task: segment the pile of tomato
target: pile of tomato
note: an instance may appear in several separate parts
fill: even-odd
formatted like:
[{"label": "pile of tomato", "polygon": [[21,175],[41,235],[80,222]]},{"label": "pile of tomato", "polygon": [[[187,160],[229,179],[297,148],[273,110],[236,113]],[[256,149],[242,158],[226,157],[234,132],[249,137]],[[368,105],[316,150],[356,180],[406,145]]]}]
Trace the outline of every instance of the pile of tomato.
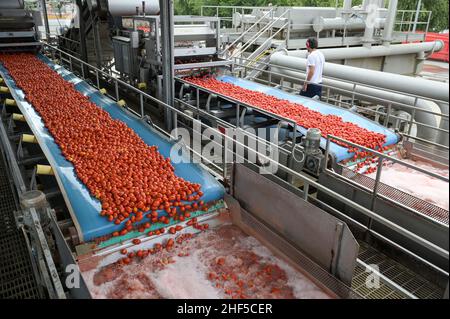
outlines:
[{"label": "pile of tomato", "polygon": [[[92,195],[100,201],[102,207],[100,215],[112,223],[124,226],[120,232],[113,233],[114,236],[123,235],[135,228],[146,217],[150,220],[143,226],[139,226],[140,231],[150,227],[151,223],[160,222],[171,217],[176,219],[188,217],[191,210],[208,209],[201,199],[203,195],[200,184],[191,183],[175,175],[173,167],[169,159],[160,154],[156,146],[149,146],[130,128],[124,123],[111,117],[108,113],[97,106],[44,63],[32,54],[18,54],[14,55],[0,54],[0,61],[8,70],[18,86],[24,91],[26,98],[40,115],[45,125],[67,160],[71,162],[79,179],[84,183]],[[158,217],[158,211],[165,210],[168,215]]]},{"label": "pile of tomato", "polygon": [[[185,80],[217,93],[227,96],[244,103],[270,112],[294,121],[299,125],[305,128],[316,128],[320,129],[323,137],[333,135],[362,146],[375,150],[385,150],[383,146],[387,140],[385,135],[370,131],[350,122],[344,122],[341,117],[334,115],[325,115],[321,113],[310,109],[300,104],[277,98],[260,92],[247,89],[241,87],[230,83],[226,83],[209,76],[204,76],[200,77],[190,77]],[[367,157],[369,154],[357,148],[350,147],[348,144],[337,141],[335,143],[348,148],[348,153],[354,153],[354,160]]]}]

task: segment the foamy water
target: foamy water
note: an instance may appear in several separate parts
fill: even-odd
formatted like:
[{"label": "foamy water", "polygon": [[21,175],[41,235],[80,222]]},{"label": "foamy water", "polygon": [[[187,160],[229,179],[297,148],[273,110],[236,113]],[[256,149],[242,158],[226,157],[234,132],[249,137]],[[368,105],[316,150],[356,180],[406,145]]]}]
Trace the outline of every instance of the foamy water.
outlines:
[{"label": "foamy water", "polygon": [[[449,187],[448,183],[428,175],[406,167],[396,163],[382,168],[381,178],[381,182],[421,199],[447,210],[449,209]],[[427,163],[408,160],[402,160],[405,162],[419,167],[428,171],[448,178],[449,174],[448,170],[437,168]],[[367,176],[375,179],[377,173],[373,173]]]},{"label": "foamy water", "polygon": [[188,241],[176,244],[171,251],[164,250],[141,260],[139,259],[128,265],[121,265],[114,263],[106,266],[101,262],[99,268],[83,272],[86,283],[94,298],[170,298],[193,299],[204,298],[208,299],[221,298],[331,298],[307,277],[276,257],[266,248],[259,243],[255,238],[247,236],[235,226],[225,225],[215,229],[211,229],[195,236]]}]

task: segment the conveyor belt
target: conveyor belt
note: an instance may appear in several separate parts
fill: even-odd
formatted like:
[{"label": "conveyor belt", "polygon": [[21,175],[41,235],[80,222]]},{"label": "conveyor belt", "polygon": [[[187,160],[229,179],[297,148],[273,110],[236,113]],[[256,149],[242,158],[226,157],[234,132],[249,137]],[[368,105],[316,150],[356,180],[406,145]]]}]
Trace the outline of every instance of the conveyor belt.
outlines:
[{"label": "conveyor belt", "polygon": [[[306,107],[326,115],[330,114],[340,116],[344,121],[353,123],[368,130],[386,135],[386,142],[384,146],[394,145],[399,141],[399,137],[395,133],[384,127],[364,117],[344,109],[340,108],[312,99],[296,95],[290,94],[280,90],[253,82],[229,76],[220,76],[217,79],[227,83],[230,83],[241,87],[247,89],[256,91],[295,103],[301,104]],[[343,161],[352,157],[354,153],[348,153],[348,149],[334,143],[330,143],[330,155],[334,156],[337,162]],[[321,142],[321,148],[326,148],[326,139],[322,137]],[[306,128],[300,127],[298,129],[301,134],[305,135],[307,130]]]},{"label": "conveyor belt", "polygon": [[40,292],[33,272],[30,256],[24,234],[18,230],[16,226],[13,212],[17,209],[10,183],[4,163],[3,155],[0,152],[0,299],[37,299],[41,298]]},{"label": "conveyor belt", "polygon": [[[23,92],[17,87],[5,68],[0,65],[0,69],[6,84],[10,87],[11,92],[34,134],[53,169],[60,188],[79,234],[81,241],[89,241],[122,229],[123,225],[115,225],[99,215],[101,205],[99,201],[91,197],[88,190],[75,175],[73,165],[63,157],[58,146],[46,129],[40,117],[33,108],[24,98]],[[53,63],[43,55],[38,56],[66,80],[74,84],[77,90],[90,98],[93,102],[106,111],[115,119],[121,120],[130,127],[149,145],[157,145],[160,153],[166,157],[170,157],[170,150],[173,144],[166,139],[141,120],[119,106],[111,99],[105,96],[69,71]],[[224,190],[221,184],[217,181],[206,171],[196,164],[185,162],[187,163],[172,163],[178,176],[193,183],[201,183],[204,195],[201,199],[206,202],[217,201],[223,198]],[[145,217],[142,222],[144,223],[149,220]],[[158,212],[162,215],[166,215],[166,212]]]}]

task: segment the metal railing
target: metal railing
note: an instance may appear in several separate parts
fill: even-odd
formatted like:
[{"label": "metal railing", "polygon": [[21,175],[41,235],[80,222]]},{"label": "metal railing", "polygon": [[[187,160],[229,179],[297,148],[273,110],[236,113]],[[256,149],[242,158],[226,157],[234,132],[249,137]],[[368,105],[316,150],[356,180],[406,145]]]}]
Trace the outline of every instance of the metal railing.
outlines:
[{"label": "metal railing", "polygon": [[[244,107],[252,109],[257,109],[259,113],[266,115],[289,124],[293,127],[293,136],[292,140],[295,141],[297,134],[296,130],[298,126],[296,122],[287,118],[242,102],[233,98],[219,94],[203,87],[193,84],[182,79],[176,79],[177,81],[194,88],[196,92],[196,105],[195,107],[181,100],[178,100],[180,104],[186,106],[196,113],[208,117],[212,116],[209,113],[200,109],[200,105],[199,92],[201,91],[205,93],[219,96],[223,100],[235,104],[237,107],[236,120],[236,127],[239,128],[239,120],[240,108]],[[449,179],[440,175],[429,172],[415,165],[409,164],[384,154],[379,157],[379,160],[378,166],[382,165],[383,160],[390,160],[391,162],[398,163],[411,169],[438,179],[448,183]],[[449,226],[428,216],[391,198],[380,195],[384,198],[415,213],[420,215],[425,218],[444,226],[448,227]],[[379,175],[377,175],[374,189],[375,189],[373,196],[372,205],[374,205],[375,200],[379,194],[378,193]],[[376,155],[383,154],[365,147],[361,147],[362,150],[368,151]],[[294,142],[289,156],[294,156],[295,146]],[[329,143],[326,147],[326,157],[328,162]],[[349,142],[348,144],[355,147],[360,145]],[[361,188],[361,185],[352,181],[351,182]],[[336,140],[344,142],[345,141],[337,137]],[[381,174],[381,169],[379,169],[377,174]],[[340,174],[339,177],[343,177]]]},{"label": "metal railing", "polygon": [[273,9],[271,9],[271,10],[267,12],[259,19],[252,25],[247,29],[238,37],[221,52],[221,54],[225,54],[223,53],[230,48],[235,45],[248,33],[254,28],[258,25],[259,21],[260,22],[268,16],[268,15],[273,13]]},{"label": "metal railing", "polygon": [[[423,31],[428,32],[432,13],[431,11],[423,10],[419,11],[419,19],[416,23],[415,18],[416,10],[398,10],[395,26],[398,34],[403,34],[404,38],[401,37],[395,40],[409,42],[418,40],[415,30],[415,26],[420,26]],[[268,10],[272,11],[277,7],[277,14],[283,14],[291,9],[288,7],[278,7],[274,6],[260,7],[238,6],[222,6],[218,5],[214,6],[202,6],[200,11],[202,16],[208,13],[214,13],[214,15],[224,21],[227,21],[231,23],[231,28],[228,30],[234,30],[234,32],[238,32],[239,26],[235,24],[233,17],[238,11],[241,15],[254,13],[254,12],[259,10],[263,11]],[[344,46],[351,44],[346,40],[352,38],[347,35],[347,26],[345,23],[343,30],[342,43],[340,44]],[[290,21],[292,27],[294,28],[300,26],[309,26],[313,32],[314,23],[304,24],[295,24],[294,21]],[[252,33],[242,28],[241,32],[237,33],[240,39],[243,31],[247,35]],[[381,43],[383,40],[382,36],[374,36],[374,39]],[[286,37],[286,41],[289,45],[290,36],[289,28]],[[315,32],[317,38],[320,38],[321,33],[326,31]],[[272,19],[278,18],[272,14]]]},{"label": "metal railing", "polygon": [[[342,213],[334,209],[325,203],[311,196],[308,191],[312,187],[336,200],[341,203],[348,206],[382,224],[388,228],[412,240],[421,246],[426,248],[447,259],[449,258],[449,252],[408,230],[394,223],[365,207],[334,191],[320,184],[312,178],[281,164],[265,154],[258,152],[258,157],[262,159],[266,162],[277,166],[278,170],[292,177],[297,179],[303,183],[303,197],[306,201],[317,202],[341,215],[343,219],[348,220],[359,227],[366,230],[378,238],[400,249],[411,256],[447,276],[448,272],[433,264],[393,241],[354,220],[353,221]],[[167,104],[121,80],[112,77],[105,72],[55,47],[44,44],[45,48],[52,52],[52,56],[60,55],[59,61],[63,61],[61,55],[66,56],[65,60],[75,61],[88,69],[91,75],[100,74],[116,85],[116,96],[111,97],[117,101],[120,99],[118,87],[119,85],[134,93],[140,97],[141,112],[136,112],[126,106],[126,110],[135,116],[145,120],[146,116],[144,108],[144,98],[168,110],[174,114],[175,131],[177,128],[177,120],[178,116],[186,121],[195,122],[196,118],[187,114],[183,111]],[[212,170],[206,166],[204,167],[218,178],[227,179],[227,169],[225,164],[231,162],[226,157],[229,152],[223,152],[223,167],[221,167],[206,157],[196,151],[187,144],[186,149],[190,151],[191,156],[198,156],[208,164],[214,164],[216,171]],[[224,142],[219,144],[227,150],[234,150],[237,146],[249,152],[257,152],[257,151],[229,136],[217,130],[216,133]],[[173,138],[173,134],[154,124],[151,124],[155,129],[166,136]],[[199,122],[200,128],[211,128],[209,125]],[[241,155],[231,151],[236,158]],[[218,143],[215,139],[211,139],[211,143]]]},{"label": "metal railing", "polygon": [[[426,33],[428,32],[432,14],[432,11],[424,10],[419,11],[418,21],[415,21],[417,10],[397,10],[397,17],[395,25],[398,27],[397,31],[404,32],[416,32],[415,27],[420,26],[424,26],[422,31]],[[422,16],[425,18],[421,21]],[[399,18],[400,15],[400,20]]]},{"label": "metal railing", "polygon": [[272,10],[275,6],[261,6],[257,7],[247,6],[231,6],[209,5],[204,5],[200,7],[200,15],[205,17],[206,11],[213,12],[217,18],[218,16],[222,20],[231,22],[231,25],[233,29],[237,30],[237,26],[234,23],[233,17],[236,13],[240,13],[242,16],[248,12],[252,12],[255,10]]},{"label": "metal railing", "polygon": [[[415,208],[406,206],[395,199],[386,196],[379,193],[379,188],[381,181],[381,176],[384,162],[387,161],[398,164],[431,177],[445,182],[449,185],[449,178],[443,176],[406,162],[385,154],[349,141],[345,139],[332,135],[328,135],[325,150],[325,164],[326,172],[329,174],[345,180],[359,187],[362,187],[371,193],[371,202],[370,206],[372,211],[375,210],[375,203],[378,197],[392,202],[399,206],[411,211],[435,224],[442,226],[448,229],[448,217],[447,219],[447,223],[435,219],[415,209]],[[328,155],[330,151],[330,143],[337,141],[356,148],[370,153],[377,159],[376,172],[376,176],[374,182],[373,189],[368,188],[327,168],[328,160]]]},{"label": "metal railing", "polygon": [[277,17],[272,19],[270,23],[267,24],[262,28],[247,41],[243,44],[239,51],[236,52],[232,54],[231,58],[237,57],[238,56],[242,56],[242,52],[243,53],[250,48],[250,46],[254,44],[257,40],[267,32],[269,32],[272,34],[264,41],[269,41],[273,39],[278,33],[286,28],[290,23],[289,21],[282,26],[275,34],[271,33],[273,32],[273,26],[279,21],[283,19],[287,15],[289,15],[290,11],[291,10],[286,10],[284,13]]},{"label": "metal railing", "polygon": [[[420,141],[449,151],[449,146],[426,140],[416,136],[410,135],[413,125],[433,130],[439,133],[449,134],[449,130],[444,129],[416,121],[414,118],[417,112],[421,112],[439,117],[443,120],[449,120],[449,114],[441,113],[423,109],[417,107],[418,100],[421,99],[440,104],[449,105],[448,101],[438,100],[388,89],[382,89],[384,91],[402,95],[413,98],[415,102],[413,105],[387,100],[380,97],[374,97],[370,95],[356,92],[357,87],[361,87],[373,89],[380,89],[374,86],[348,81],[327,76],[323,76],[324,80],[333,80],[353,86],[351,90],[347,90],[343,88],[325,84],[322,85],[326,94],[324,100],[328,103],[332,102],[337,106],[350,108],[354,107],[361,111],[369,113],[373,115],[384,116],[385,120],[381,124],[388,127],[390,119],[398,120],[398,125],[407,124],[406,131],[401,134],[407,138]],[[243,69],[244,74],[240,73],[240,77],[245,77],[248,70],[256,70],[262,74],[264,74],[266,79],[252,79],[256,82],[259,82],[267,85],[276,87],[289,92],[293,91],[298,93],[299,89],[292,86],[284,86],[285,82],[296,83],[305,82],[305,80],[276,72],[272,70],[273,65],[262,61],[257,62],[263,67],[259,68],[251,64],[252,61],[244,58],[234,59],[234,67],[238,67]],[[367,107],[356,105],[358,99],[364,101],[365,98],[371,101],[375,100],[386,108],[386,112],[369,109]],[[412,116],[406,124],[404,119],[393,114],[396,107],[407,110]],[[301,74],[306,78],[306,73],[299,70],[281,66],[274,66],[278,69],[295,72]],[[346,95],[350,101],[346,102],[330,96],[333,91],[338,92],[340,96]],[[279,82],[274,81],[274,77],[280,78]]]}]

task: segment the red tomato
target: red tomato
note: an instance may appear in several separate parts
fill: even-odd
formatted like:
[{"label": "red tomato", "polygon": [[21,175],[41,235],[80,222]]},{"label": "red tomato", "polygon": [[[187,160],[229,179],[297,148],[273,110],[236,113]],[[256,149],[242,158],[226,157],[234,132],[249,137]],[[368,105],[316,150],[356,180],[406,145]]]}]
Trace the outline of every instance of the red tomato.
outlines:
[{"label": "red tomato", "polygon": [[169,159],[162,156],[156,146],[149,146],[130,128],[125,123],[114,119],[105,111],[90,101],[88,97],[77,91],[72,83],[67,82],[53,70],[32,54],[20,53],[18,54],[0,54],[0,62],[6,67],[18,86],[25,92],[25,97],[39,114],[46,127],[60,148],[62,155],[73,164],[77,177],[86,185],[92,196],[101,201],[101,210],[98,215],[105,217],[110,222],[118,225],[125,221],[126,230],[114,232],[113,236],[125,235],[130,229],[131,224],[142,220],[145,212],[151,211],[152,220],[158,216],[157,209],[163,209],[175,217],[181,198],[197,192],[194,198],[202,195],[200,185],[188,182],[175,175],[173,167]]}]

